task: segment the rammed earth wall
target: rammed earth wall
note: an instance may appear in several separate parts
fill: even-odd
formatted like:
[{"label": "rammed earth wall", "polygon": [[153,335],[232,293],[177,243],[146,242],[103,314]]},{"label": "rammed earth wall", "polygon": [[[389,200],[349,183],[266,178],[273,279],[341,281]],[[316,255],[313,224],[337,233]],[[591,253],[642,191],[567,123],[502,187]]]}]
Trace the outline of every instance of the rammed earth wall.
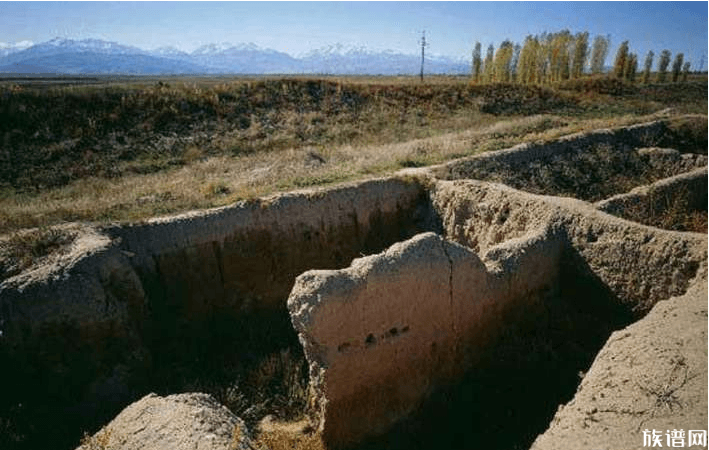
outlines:
[{"label": "rammed earth wall", "polygon": [[[355,260],[350,268],[337,271],[309,271],[297,278],[288,303],[291,316],[305,349],[325,440],[330,446],[341,447],[356,444],[365,438],[385,431],[402,418],[414,412],[425,397],[437,388],[460,380],[480,350],[492,345],[496,336],[504,326],[504,312],[511,308],[525,308],[525,299],[558,283],[558,265],[561,252],[561,239],[548,233],[520,242],[513,243],[502,251],[504,257],[488,261],[490,268],[466,247],[446,241],[439,235],[428,232],[391,247],[381,254]],[[495,263],[511,264],[515,267],[500,270]]]},{"label": "rammed earth wall", "polygon": [[[706,235],[664,231],[613,217],[580,200],[525,193],[500,184],[464,179],[497,169],[521,167],[537,159],[582,152],[585,147],[604,143],[613,152],[650,144],[664,134],[662,121],[568,137],[549,143],[530,144],[388,178],[243,202],[224,208],[99,229],[77,225],[78,237],[67,252],[0,283],[0,416],[25,432],[27,448],[75,443],[81,431],[98,425],[131,401],[148,392],[157,377],[183,376],[171,369],[236,354],[251,358],[262,349],[276,349],[300,335],[310,366],[315,418],[330,446],[347,446],[384,432],[418,411],[429,401],[466,378],[494,393],[496,384],[518,385],[510,366],[537,370],[539,385],[564,385],[565,392],[547,396],[551,411],[576,388],[578,367],[587,367],[611,332],[648,313],[659,301],[691,291],[696,275],[706,272]],[[529,442],[549,420],[532,409],[514,424],[521,427],[540,419],[518,442]],[[563,381],[549,381],[546,374],[563,364]],[[507,355],[511,365],[496,368],[497,352]],[[537,360],[550,359],[552,366],[535,366]],[[690,173],[677,179],[705,181]],[[542,400],[530,397],[523,404],[535,406]],[[506,404],[498,395],[488,403]]]},{"label": "rammed earth wall", "polygon": [[[436,226],[424,188],[419,183],[390,179],[364,182],[322,191],[288,194],[204,212],[148,221],[143,224],[83,230],[66,255],[53,265],[37,268],[4,281],[0,286],[0,365],[4,368],[0,385],[0,411],[9,416],[19,403],[29,412],[34,408],[72,421],[66,436],[51,435],[65,430],[57,427],[38,439],[77,439],[76,432],[96,426],[96,418],[102,421],[182,367],[201,361],[219,361],[224,352],[251,358],[295,340],[284,304],[296,275],[314,267],[344,267],[358,255],[380,251],[393,243]],[[28,413],[28,421],[35,422],[39,419]]]},{"label": "rammed earth wall", "polygon": [[[288,301],[291,317],[306,351],[321,429],[327,442],[335,448],[348,447],[384,431],[419,408],[435,392],[465,378],[468,371],[476,370],[479,356],[494,353],[505,330],[521,328],[526,314],[533,317],[548,308],[556,318],[543,326],[563,328],[565,322],[575,323],[564,339],[576,340],[576,352],[592,357],[612,331],[645,314],[656,302],[685,292],[707,255],[705,235],[665,232],[611,217],[580,201],[527,194],[507,187],[476,181],[439,182],[431,189],[432,201],[441,218],[445,235],[456,244],[430,232],[393,246],[381,254],[355,260],[349,268],[332,271],[310,271],[298,277]],[[589,359],[570,372],[572,380]],[[549,343],[561,337],[549,334]]]}]

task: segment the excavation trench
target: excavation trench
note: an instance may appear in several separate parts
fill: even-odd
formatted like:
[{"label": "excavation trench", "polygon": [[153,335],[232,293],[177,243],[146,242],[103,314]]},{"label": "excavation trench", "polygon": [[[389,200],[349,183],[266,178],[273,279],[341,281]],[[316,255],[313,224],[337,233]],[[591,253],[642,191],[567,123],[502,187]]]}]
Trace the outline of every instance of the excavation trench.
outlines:
[{"label": "excavation trench", "polygon": [[[74,448],[83,431],[93,432],[133,401],[151,391],[163,394],[188,391],[208,391],[242,412],[261,402],[260,409],[249,411],[250,416],[282,412],[269,406],[268,391],[289,388],[285,376],[307,385],[301,350],[284,304],[296,276],[308,269],[346,267],[356,257],[377,252],[423,231],[439,229],[424,187],[416,182],[393,179],[365,182],[324,191],[282,195],[199,214],[188,215],[126,227],[107,227],[93,235],[77,237],[67,262],[42,283],[33,282],[32,274],[7,280],[0,296],[2,319],[0,406],[0,448]],[[279,405],[292,414],[295,407],[286,399]]]},{"label": "excavation trench", "polygon": [[[605,167],[614,166],[622,142],[661,132],[652,125],[616,135],[585,136],[546,148],[523,148],[434,168],[432,176],[379,179],[329,189],[287,194],[199,213],[95,230],[76,239],[72,252],[57,267],[16,276],[0,284],[0,367],[0,448],[73,448],[83,431],[93,432],[126,406],[151,391],[163,394],[206,390],[252,423],[267,413],[286,419],[307,411],[331,448],[472,448],[526,449],[547,426],[558,406],[572,398],[581,378],[611,333],[642,317],[660,300],[683,294],[706,258],[706,238],[693,233],[671,233],[613,218],[590,204],[562,198],[538,196],[493,183],[469,180],[487,171],[502,176],[516,171],[534,156],[553,159],[573,148],[600,144],[591,160],[606,154]],[[673,155],[669,176],[701,164],[701,158]],[[652,166],[656,152],[636,152],[636,141],[630,143],[632,164]],[[540,176],[521,171],[522,183],[531,187]],[[513,178],[491,180],[515,185]],[[582,154],[573,151],[573,166]]]},{"label": "excavation trench", "polygon": [[[571,243],[563,230],[552,227],[490,245],[482,260],[470,249],[431,233],[416,236],[377,255],[355,261],[349,269],[334,271],[311,271],[299,276],[288,303],[310,364],[310,376],[325,441],[333,448],[451,448],[526,449],[547,426],[559,405],[571,400],[581,378],[611,333],[642,316],[599,279]],[[470,228],[488,228],[487,223],[466,223]]]},{"label": "excavation trench", "polygon": [[468,350],[469,360],[461,364],[462,372],[455,382],[445,382],[430,388],[425,397],[406,418],[396,423],[386,433],[366,439],[364,445],[356,445],[362,449],[420,449],[435,448],[458,449],[484,448],[489,449],[528,449],[536,437],[546,429],[559,406],[571,400],[581,380],[596,355],[613,331],[624,327],[634,320],[633,312],[622,305],[606,286],[590,273],[576,254],[566,250],[559,258],[556,273],[550,283],[524,293],[496,313],[496,330],[474,331],[475,350]]},{"label": "excavation trench", "polygon": [[[449,163],[437,169],[437,175],[443,179],[474,179],[501,183],[518,189],[537,194],[570,197],[592,202],[600,201],[640,186],[646,185],[696,169],[707,166],[706,137],[703,145],[690,144],[678,139],[667,139],[670,134],[664,121],[613,130],[601,130],[567,136],[550,143],[524,143],[507,150],[487,153]],[[668,145],[677,144],[671,147],[658,147],[657,142]]]}]

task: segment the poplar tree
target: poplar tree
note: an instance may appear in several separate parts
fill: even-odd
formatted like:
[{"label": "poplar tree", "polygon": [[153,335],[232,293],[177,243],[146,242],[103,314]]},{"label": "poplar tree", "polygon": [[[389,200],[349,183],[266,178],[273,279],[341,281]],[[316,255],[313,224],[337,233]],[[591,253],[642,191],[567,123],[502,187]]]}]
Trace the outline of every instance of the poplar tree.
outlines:
[{"label": "poplar tree", "polygon": [[588,55],[588,42],[589,32],[582,32],[576,34],[574,45],[573,67],[571,73],[571,78],[578,78],[582,76]]},{"label": "poplar tree", "polygon": [[626,63],[628,58],[629,44],[628,40],[622,42],[618,49],[614,63],[613,72],[616,78],[624,78],[625,71],[626,67]]},{"label": "poplar tree", "polygon": [[682,81],[685,82],[687,81],[687,77],[690,70],[691,65],[690,61],[686,62],[685,61],[682,73]]},{"label": "poplar tree", "polygon": [[649,51],[645,58],[644,67],[643,78],[642,82],[646,84],[649,83],[651,71],[652,64],[654,55],[653,51]]},{"label": "poplar tree", "polygon": [[510,66],[514,51],[514,46],[512,42],[508,40],[503,41],[495,54],[493,76],[494,81],[506,83],[510,81],[510,74],[511,70]]},{"label": "poplar tree", "polygon": [[549,82],[550,70],[551,48],[552,36],[545,32],[540,36],[536,56],[536,68],[537,72],[536,77],[539,83],[544,84]]},{"label": "poplar tree", "polygon": [[679,77],[681,70],[683,62],[683,53],[678,53],[675,58],[672,69],[672,82],[677,82],[679,79]]},{"label": "poplar tree", "polygon": [[591,74],[598,74],[603,73],[605,61],[607,56],[608,50],[610,43],[610,37],[597,36],[594,40],[592,49],[591,58]]},{"label": "poplar tree", "polygon": [[515,44],[513,52],[513,56],[510,65],[510,76],[512,82],[517,82],[518,74],[518,68],[520,56],[521,48],[520,44]]},{"label": "poplar tree", "polygon": [[472,73],[473,79],[475,83],[479,83],[480,81],[482,65],[481,54],[481,46],[480,42],[476,42],[473,53],[472,58]]},{"label": "poplar tree", "polygon": [[536,36],[528,35],[520,52],[519,60],[517,68],[517,82],[524,84],[532,84],[536,82],[535,76],[537,72],[536,67],[538,40]]},{"label": "poplar tree", "polygon": [[493,65],[494,51],[494,47],[491,43],[488,48],[484,63],[483,74],[483,81],[487,83],[492,82],[493,78]]},{"label": "poplar tree", "polygon": [[666,49],[661,52],[658,65],[658,82],[666,82],[667,67],[669,66],[671,59],[671,53]]},{"label": "poplar tree", "polygon": [[634,53],[630,53],[626,61],[624,69],[624,75],[625,79],[631,83],[635,81],[635,77],[637,72],[637,55]]},{"label": "poplar tree", "polygon": [[568,30],[564,30],[558,33],[554,33],[550,35],[548,40],[549,46],[549,81],[557,81],[570,78],[570,63],[569,48],[572,38],[571,34]]}]

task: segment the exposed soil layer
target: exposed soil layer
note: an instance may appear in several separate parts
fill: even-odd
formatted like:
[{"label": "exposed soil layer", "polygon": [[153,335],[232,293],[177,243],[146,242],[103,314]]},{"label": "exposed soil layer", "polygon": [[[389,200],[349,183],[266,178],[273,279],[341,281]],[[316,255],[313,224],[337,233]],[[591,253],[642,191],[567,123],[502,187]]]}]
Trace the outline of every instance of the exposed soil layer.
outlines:
[{"label": "exposed soil layer", "polygon": [[360,449],[427,449],[431,448],[464,449],[474,448],[523,450],[528,449],[536,437],[545,430],[559,405],[571,400],[582,377],[612,331],[628,325],[633,319],[631,312],[620,307],[602,284],[588,276],[584,276],[568,261],[562,261],[559,285],[537,293],[533,303],[527,303],[524,309],[506,311],[504,331],[474,367],[468,371],[458,384],[439,389],[428,398],[413,417],[400,423],[389,433],[367,443]]},{"label": "exposed soil layer", "polygon": [[[612,217],[598,210],[601,206],[562,197],[571,196],[593,202],[706,164],[706,156],[647,148],[667,132],[667,124],[659,123],[573,136],[545,144],[529,144],[420,171],[418,176],[403,176],[290,194],[137,224],[80,230],[62,251],[0,281],[0,413],[0,447],[5,449],[72,448],[84,431],[95,431],[125,406],[152,391],[162,394],[198,390],[212,393],[251,425],[268,413],[288,420],[308,407],[306,356],[312,389],[323,386],[314,377],[313,348],[341,356],[349,349],[368,365],[367,355],[378,352],[382,379],[365,379],[370,372],[342,371],[369,385],[374,399],[399,380],[393,374],[408,374],[409,396],[373,436],[357,431],[331,446],[374,448],[528,448],[551,420],[559,405],[572,399],[579,382],[612,332],[640,319],[660,301],[686,293],[696,275],[706,270],[706,236],[665,231]],[[357,321],[376,309],[354,308],[348,316],[334,314],[324,327],[346,335],[350,322],[379,331],[364,333],[358,343],[317,341],[305,324],[300,329],[286,303],[302,273],[316,268],[324,276],[351,274],[376,308],[398,297],[405,303],[390,316]],[[391,316],[429,308],[431,299],[406,283],[428,283],[431,271],[368,279],[362,260],[379,262],[382,275],[404,263],[394,254],[427,231],[441,241],[439,284],[427,288],[442,299],[447,318],[458,327],[476,324],[457,341],[443,324],[429,335],[440,337],[421,359],[386,354],[422,331],[411,323],[390,325]],[[464,296],[489,292],[465,277],[480,276],[492,296],[467,309]],[[309,410],[310,415],[325,412],[331,425],[368,405],[354,405],[328,417],[327,410]],[[686,209],[706,207],[706,188],[703,199],[687,195]],[[332,292],[312,290],[315,305],[326,304]],[[454,269],[457,256],[475,270]],[[433,314],[419,314],[421,326],[433,321]],[[343,398],[358,398],[357,385],[353,385]],[[689,136],[688,149],[705,136]],[[706,173],[690,179],[706,185]],[[672,184],[696,192],[695,184]],[[390,372],[385,363],[404,362]],[[485,178],[514,188],[468,178]],[[422,256],[420,268],[432,261]]]},{"label": "exposed soil layer", "polygon": [[284,396],[282,374],[305,375],[302,354],[284,304],[295,276],[312,267],[344,267],[356,256],[377,252],[416,233],[437,228],[428,197],[420,184],[391,179],[368,182],[319,193],[291,194],[216,210],[199,216],[187,215],[130,227],[107,228],[101,231],[101,245],[78,242],[56,265],[5,280],[0,291],[4,343],[0,348],[0,365],[10,369],[2,371],[0,403],[3,448],[72,447],[84,431],[97,429],[129,403],[152,391],[164,394],[194,390],[208,391],[227,403],[246,409],[267,400],[248,385],[231,392],[239,380],[244,384],[264,370],[264,362],[287,350],[291,353],[286,366],[253,386],[268,388],[272,381],[274,394]]}]

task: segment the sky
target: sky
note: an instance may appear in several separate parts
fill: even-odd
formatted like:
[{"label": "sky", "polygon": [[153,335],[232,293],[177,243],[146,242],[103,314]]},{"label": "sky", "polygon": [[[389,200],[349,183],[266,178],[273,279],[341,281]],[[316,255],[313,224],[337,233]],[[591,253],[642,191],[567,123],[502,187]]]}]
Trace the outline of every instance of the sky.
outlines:
[{"label": "sky", "polygon": [[486,47],[492,43],[496,48],[505,38],[522,44],[526,35],[568,29],[572,32],[588,31],[591,36],[610,35],[611,45],[607,63],[611,61],[620,42],[629,39],[631,52],[638,53],[640,65],[649,49],[657,55],[664,49],[684,53],[695,69],[703,61],[703,69],[707,67],[708,2],[398,2],[62,2],[0,2],[0,43],[43,42],[58,37],[74,39],[98,38],[148,50],[169,45],[189,52],[205,44],[226,42],[234,44],[253,42],[259,46],[285,52],[297,56],[314,49],[337,43],[412,54],[417,53],[422,30],[426,31],[429,53],[469,59],[476,40]]}]

